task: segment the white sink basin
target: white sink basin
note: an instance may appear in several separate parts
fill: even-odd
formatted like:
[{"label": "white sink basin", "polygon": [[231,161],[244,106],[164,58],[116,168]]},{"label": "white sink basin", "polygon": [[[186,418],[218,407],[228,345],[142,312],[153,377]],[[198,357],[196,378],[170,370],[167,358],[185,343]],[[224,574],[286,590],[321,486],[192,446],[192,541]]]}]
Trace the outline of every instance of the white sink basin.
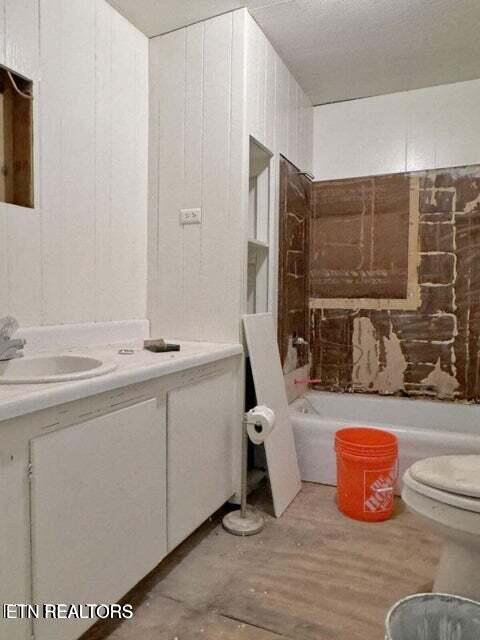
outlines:
[{"label": "white sink basin", "polygon": [[57,356],[42,356],[19,358],[0,363],[0,384],[33,384],[70,381],[85,379],[100,376],[115,370],[117,365],[112,363],[106,363],[96,358],[78,355],[59,355]]}]

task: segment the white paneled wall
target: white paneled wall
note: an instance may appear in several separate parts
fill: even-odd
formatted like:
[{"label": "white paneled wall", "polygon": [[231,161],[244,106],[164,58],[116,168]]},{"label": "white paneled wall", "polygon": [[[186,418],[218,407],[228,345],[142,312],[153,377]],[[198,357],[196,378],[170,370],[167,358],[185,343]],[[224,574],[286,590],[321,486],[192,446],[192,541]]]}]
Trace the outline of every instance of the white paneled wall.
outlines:
[{"label": "white paneled wall", "polygon": [[278,215],[279,195],[279,153],[284,156],[302,171],[312,171],[313,161],[313,108],[310,101],[253,18],[248,14],[247,26],[247,133],[253,137],[273,154],[272,171],[272,197],[273,214],[270,219],[271,225],[269,236],[269,308],[276,316],[278,296],[278,239],[279,219]]},{"label": "white paneled wall", "polygon": [[[282,153],[303,170],[311,170],[312,159],[313,111],[308,100],[264,35],[245,9],[241,9],[150,40],[150,170],[148,307],[153,333],[185,339],[221,340],[238,340],[240,336],[240,317],[246,305],[249,134],[274,154],[272,194],[277,191],[278,154]],[[181,226],[179,219],[181,208],[202,207],[203,216],[202,225]],[[271,276],[275,280],[275,260],[271,264]],[[271,287],[270,294],[273,309],[275,296]],[[275,240],[272,235],[271,256],[274,252]]]},{"label": "white paneled wall", "polygon": [[480,80],[464,82],[315,107],[314,112],[314,173],[317,180],[333,179],[385,173],[422,170],[480,163],[480,108]]},{"label": "white paneled wall", "polygon": [[[240,319],[240,296],[242,272],[243,178],[245,168],[244,103],[244,41],[246,10],[239,10],[150,40],[150,201],[149,212],[149,286],[148,305],[153,334],[179,338],[227,341],[238,340]],[[180,209],[202,207],[202,225],[180,226]]]},{"label": "white paneled wall", "polygon": [[24,325],[54,324],[144,318],[146,311],[146,239],[148,116],[148,40],[102,0],[0,0],[0,63],[34,80],[35,104],[35,152],[36,206],[34,210],[0,204],[0,315],[11,312]]},{"label": "white paneled wall", "polygon": [[310,101],[287,68],[253,18],[248,14],[247,25],[247,73],[248,133],[274,154],[279,153],[286,157],[301,170],[312,171],[313,121],[313,109]]}]

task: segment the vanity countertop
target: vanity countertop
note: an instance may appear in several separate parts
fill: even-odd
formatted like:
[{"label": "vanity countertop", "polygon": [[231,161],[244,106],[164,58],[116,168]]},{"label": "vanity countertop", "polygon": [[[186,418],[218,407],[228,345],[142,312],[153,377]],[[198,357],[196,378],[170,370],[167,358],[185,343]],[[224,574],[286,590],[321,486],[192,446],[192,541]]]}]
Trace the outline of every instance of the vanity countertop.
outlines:
[{"label": "vanity countertop", "polygon": [[[180,342],[181,348],[179,352],[154,353],[145,350],[138,344],[122,344],[63,349],[54,355],[65,354],[87,355],[101,359],[105,362],[114,363],[118,366],[114,371],[105,375],[76,381],[55,383],[33,384],[0,385],[0,421],[6,420],[61,404],[92,396],[118,388],[143,382],[230,357],[243,354],[242,344],[194,342]],[[120,355],[118,350],[127,348],[135,351],[130,355]],[[52,352],[29,352],[26,356],[45,355],[52,355]]]}]

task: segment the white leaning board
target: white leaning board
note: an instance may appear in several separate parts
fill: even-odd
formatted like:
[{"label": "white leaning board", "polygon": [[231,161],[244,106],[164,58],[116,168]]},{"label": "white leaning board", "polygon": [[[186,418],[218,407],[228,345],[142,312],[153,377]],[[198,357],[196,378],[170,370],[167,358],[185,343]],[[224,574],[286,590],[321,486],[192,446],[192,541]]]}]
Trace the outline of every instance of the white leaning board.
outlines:
[{"label": "white leaning board", "polygon": [[265,442],[265,449],[273,499],[275,517],[280,517],[285,510],[301,489],[300,476],[283,375],[278,348],[274,323],[272,313],[243,316],[244,329],[248,348],[258,404],[266,405],[275,412],[275,427]]}]

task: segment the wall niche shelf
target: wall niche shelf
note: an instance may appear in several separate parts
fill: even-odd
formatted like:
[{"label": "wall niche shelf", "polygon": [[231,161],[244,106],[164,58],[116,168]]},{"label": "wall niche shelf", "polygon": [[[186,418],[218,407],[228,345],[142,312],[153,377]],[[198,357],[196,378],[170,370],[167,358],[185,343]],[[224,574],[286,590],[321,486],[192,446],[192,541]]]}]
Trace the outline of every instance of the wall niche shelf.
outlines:
[{"label": "wall niche shelf", "polygon": [[269,294],[269,246],[271,199],[271,172],[272,154],[255,140],[250,138],[249,177],[248,244],[247,307],[248,314],[265,312],[269,310],[268,298]]},{"label": "wall niche shelf", "polygon": [[249,245],[254,246],[258,248],[262,248],[268,251],[269,247],[269,246],[268,242],[266,242],[259,240],[250,238],[248,241]]}]

